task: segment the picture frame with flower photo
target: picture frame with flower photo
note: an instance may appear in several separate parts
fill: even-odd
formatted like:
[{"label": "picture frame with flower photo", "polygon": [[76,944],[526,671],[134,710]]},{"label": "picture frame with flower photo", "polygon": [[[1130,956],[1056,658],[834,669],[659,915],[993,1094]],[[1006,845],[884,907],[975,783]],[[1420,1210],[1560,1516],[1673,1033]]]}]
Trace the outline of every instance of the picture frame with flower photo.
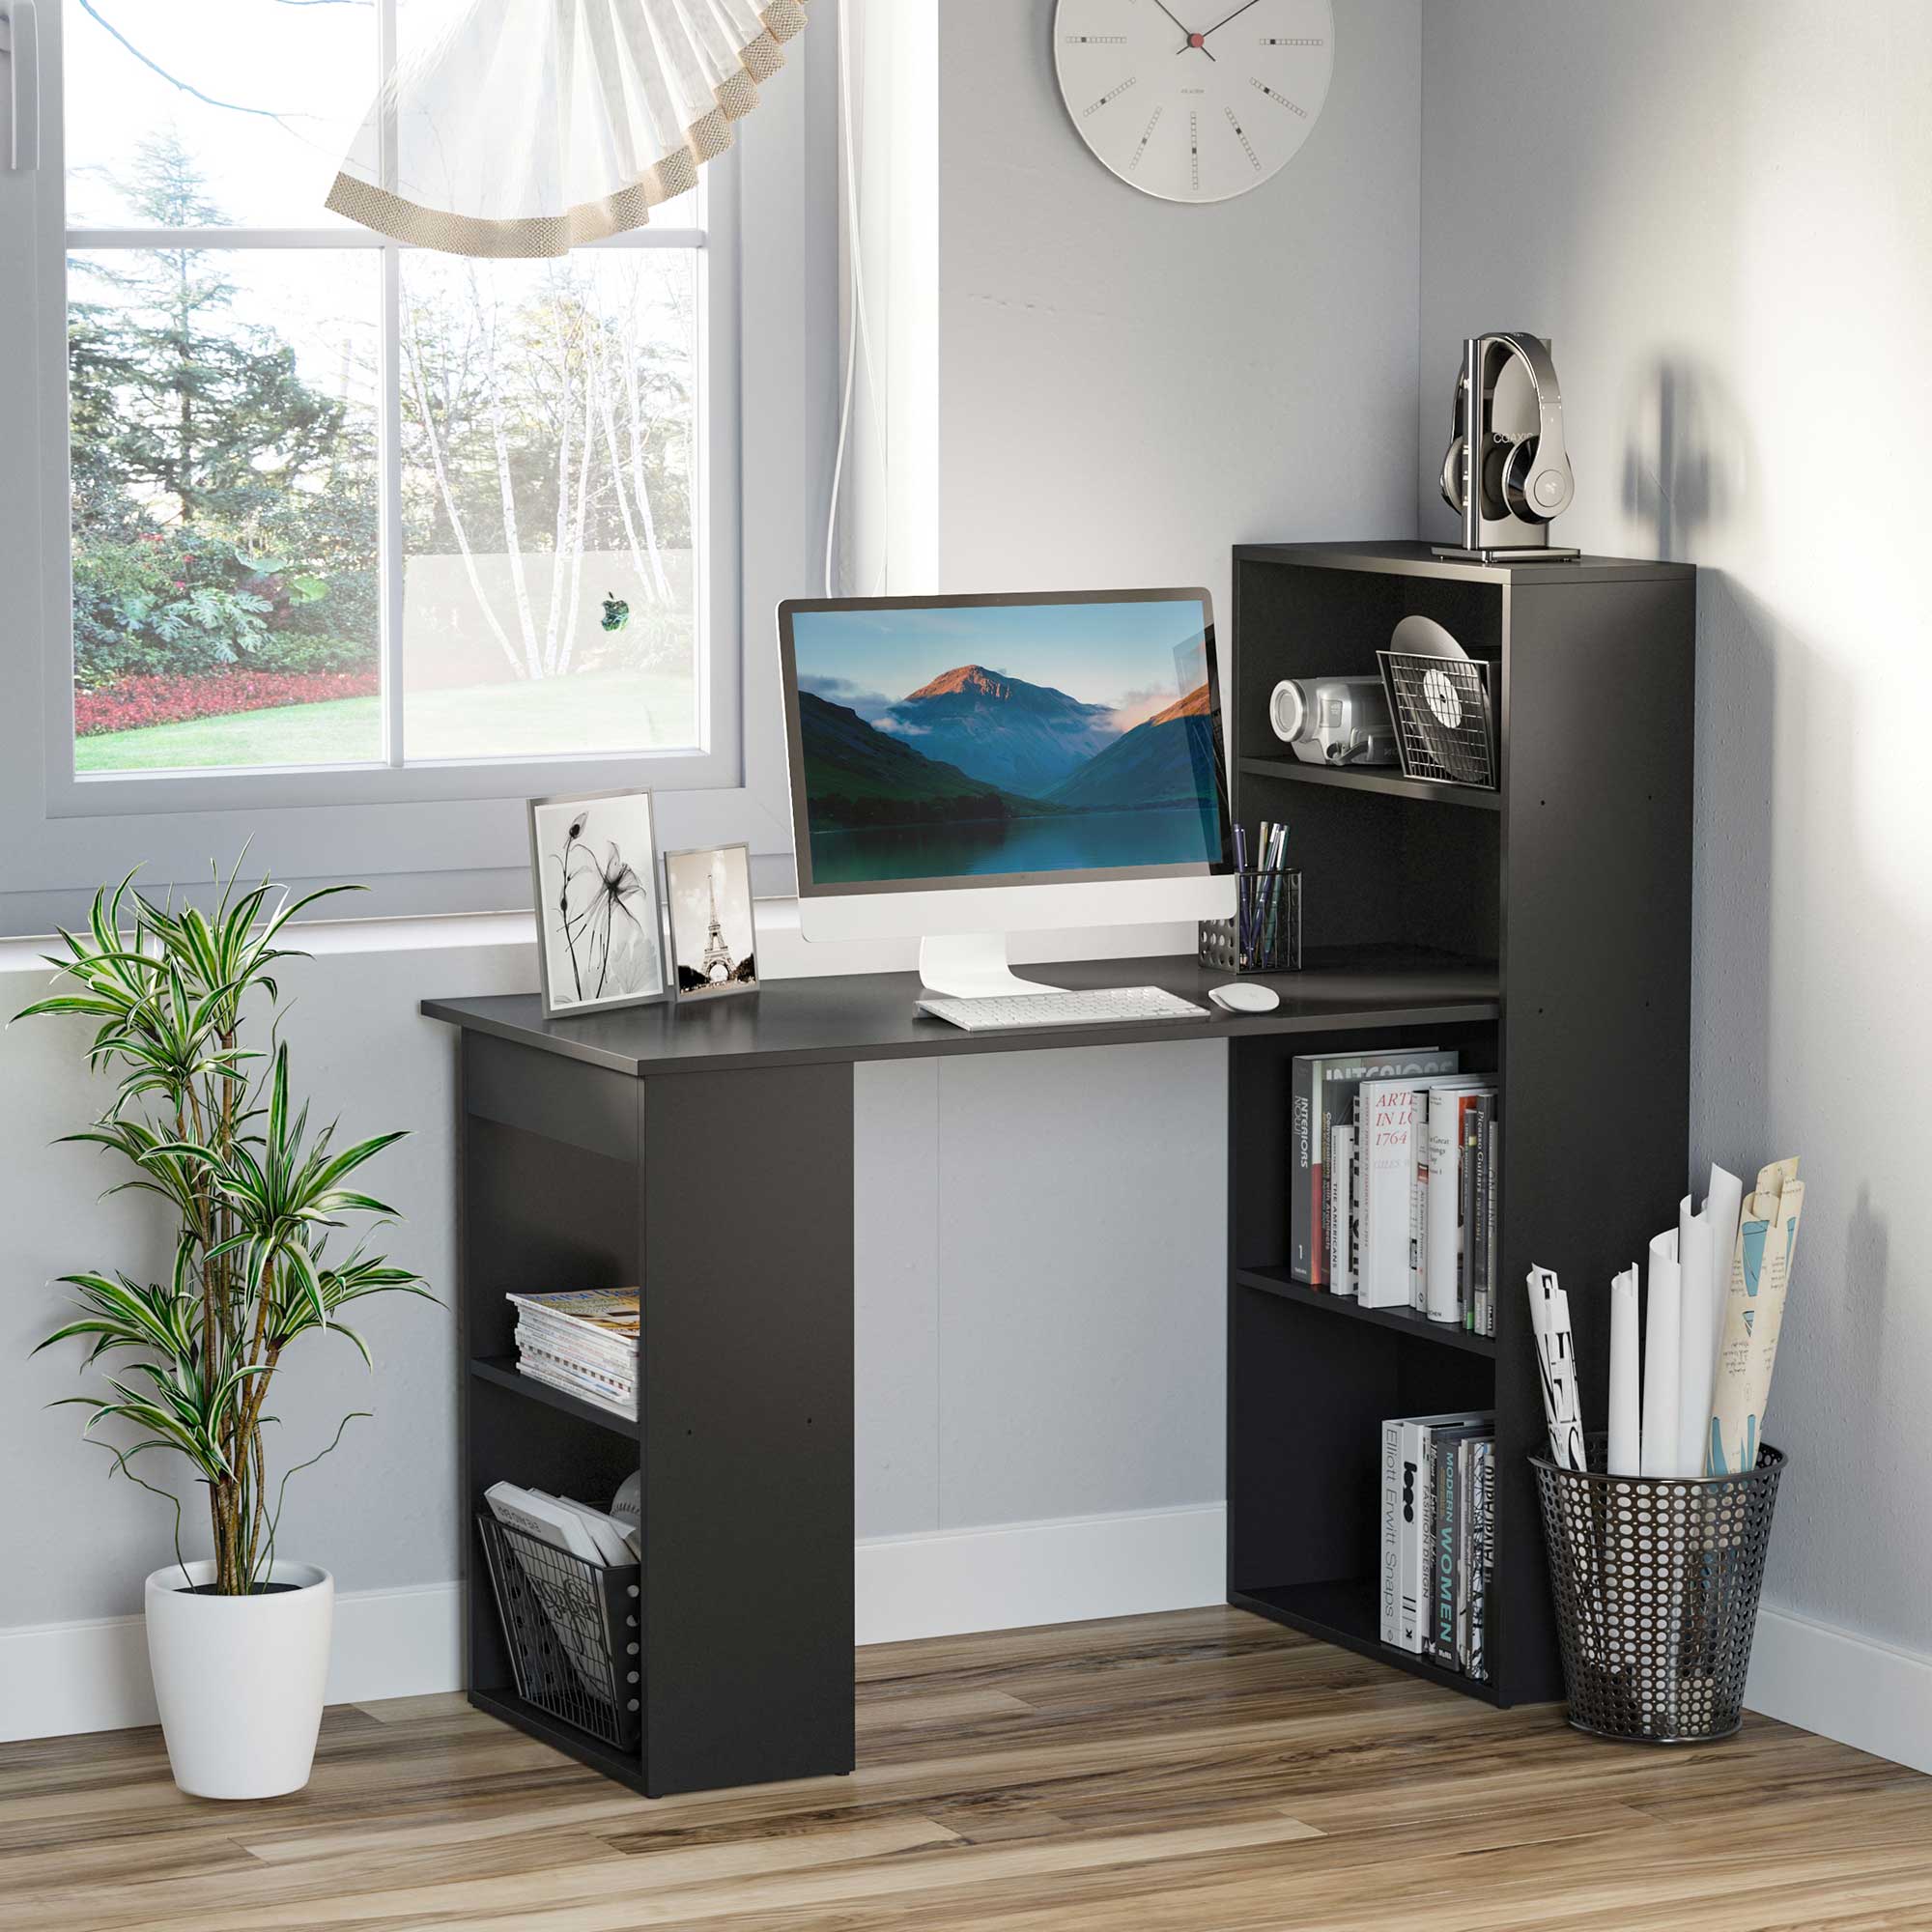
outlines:
[{"label": "picture frame with flower photo", "polygon": [[665,1002],[668,1000],[652,794],[647,790],[615,790],[532,799],[528,803],[533,895],[538,926],[539,993],[546,1019]]}]

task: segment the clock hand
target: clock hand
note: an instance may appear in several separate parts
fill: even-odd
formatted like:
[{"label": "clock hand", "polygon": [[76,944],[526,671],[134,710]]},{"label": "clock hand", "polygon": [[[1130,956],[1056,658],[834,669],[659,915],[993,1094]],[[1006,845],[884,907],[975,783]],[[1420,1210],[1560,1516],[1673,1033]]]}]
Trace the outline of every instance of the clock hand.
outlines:
[{"label": "clock hand", "polygon": [[1244,4],[1236,8],[1233,12],[1205,32],[1200,38],[1204,40],[1228,24],[1240,14],[1246,12],[1252,5],[1257,4],[1257,0],[1244,0]]}]

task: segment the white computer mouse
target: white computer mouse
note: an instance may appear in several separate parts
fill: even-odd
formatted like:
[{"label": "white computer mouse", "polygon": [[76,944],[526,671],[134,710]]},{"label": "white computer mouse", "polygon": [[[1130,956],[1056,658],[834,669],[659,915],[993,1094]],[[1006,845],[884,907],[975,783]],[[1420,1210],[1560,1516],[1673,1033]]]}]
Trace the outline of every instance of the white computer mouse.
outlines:
[{"label": "white computer mouse", "polygon": [[1238,981],[1211,989],[1208,998],[1224,1009],[1236,1013],[1260,1013],[1275,1009],[1280,1004],[1279,995],[1271,988],[1251,982]]}]

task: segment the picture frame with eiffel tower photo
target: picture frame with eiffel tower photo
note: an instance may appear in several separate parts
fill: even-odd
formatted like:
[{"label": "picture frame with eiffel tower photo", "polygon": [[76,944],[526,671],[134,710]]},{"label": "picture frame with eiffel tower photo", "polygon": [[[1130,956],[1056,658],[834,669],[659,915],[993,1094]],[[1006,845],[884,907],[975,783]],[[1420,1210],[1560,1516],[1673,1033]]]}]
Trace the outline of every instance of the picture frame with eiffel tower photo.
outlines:
[{"label": "picture frame with eiffel tower photo", "polygon": [[665,897],[669,916],[672,986],[679,1004],[696,1004],[758,991],[749,844],[740,843],[709,848],[694,848],[665,854]]},{"label": "picture frame with eiffel tower photo", "polygon": [[668,1001],[652,797],[648,790],[627,789],[531,799],[528,808],[534,905],[538,923],[539,993],[547,1020]]}]

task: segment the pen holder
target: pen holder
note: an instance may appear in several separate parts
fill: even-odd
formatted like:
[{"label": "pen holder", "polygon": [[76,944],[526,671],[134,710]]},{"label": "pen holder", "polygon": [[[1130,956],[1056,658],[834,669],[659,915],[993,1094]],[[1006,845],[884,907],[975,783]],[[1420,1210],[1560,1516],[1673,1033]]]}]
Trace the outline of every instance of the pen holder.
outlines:
[{"label": "pen holder", "polygon": [[1199,922],[1198,959],[1204,967],[1236,974],[1271,974],[1300,970],[1302,962],[1301,917],[1301,875],[1298,867],[1282,867],[1237,873],[1237,916],[1233,920]]},{"label": "pen holder", "polygon": [[1738,1730],[1774,1509],[1785,1457],[1774,1447],[1761,1444],[1755,1469],[1729,1476],[1689,1479],[1610,1476],[1603,1472],[1605,1437],[1589,1440],[1590,1469],[1573,1472],[1538,1456],[1530,1457],[1543,1515],[1554,1612],[1573,1726],[1611,1739],[1658,1743],[1710,1742]]}]

